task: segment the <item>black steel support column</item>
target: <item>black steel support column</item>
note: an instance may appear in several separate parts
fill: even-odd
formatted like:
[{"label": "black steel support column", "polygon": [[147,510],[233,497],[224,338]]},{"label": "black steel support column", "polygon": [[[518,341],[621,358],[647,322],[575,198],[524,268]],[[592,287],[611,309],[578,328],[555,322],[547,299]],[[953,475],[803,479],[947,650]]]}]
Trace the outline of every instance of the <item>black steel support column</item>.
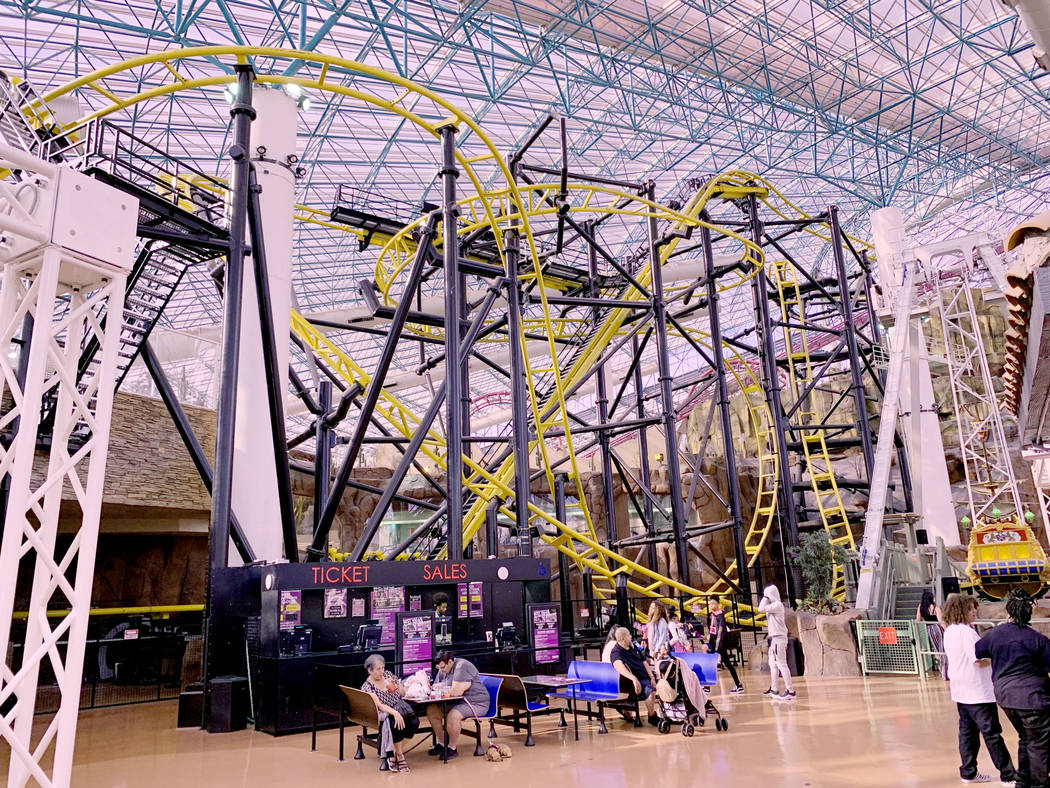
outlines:
[{"label": "black steel support column", "polygon": [[524,557],[532,557],[532,541],[528,505],[530,495],[528,389],[521,325],[521,292],[519,276],[520,256],[520,235],[516,227],[510,227],[504,232],[505,252],[507,271],[507,319],[510,360],[510,382],[512,413],[512,446],[514,459],[515,525],[518,555]]},{"label": "black steel support column", "polygon": [[[213,490],[213,476],[212,469],[186,415],[179,402],[148,340],[144,340],[140,346],[140,352],[143,362],[156,385],[162,401],[170,415],[207,491],[211,494]],[[231,509],[231,538],[242,561],[246,564],[253,563],[257,558]]]},{"label": "black steel support column", "polygon": [[314,501],[314,529],[315,535],[319,526],[321,515],[327,503],[331,470],[332,431],[327,422],[326,417],[331,407],[332,385],[329,380],[320,380],[318,387],[318,402],[320,414],[315,423]]},{"label": "black steel support column", "polygon": [[250,65],[238,64],[235,68],[237,76],[237,91],[231,110],[233,143],[229,150],[232,166],[232,181],[230,201],[230,247],[224,274],[224,302],[216,434],[215,471],[209,531],[209,573],[207,587],[203,672],[205,695],[203,727],[210,712],[209,680],[213,677],[220,650],[214,630],[216,609],[213,593],[218,573],[227,567],[231,525],[234,440],[239,360],[244,262],[248,249],[246,241],[250,164],[250,128],[256,114],[252,106],[252,87],[254,73]]},{"label": "black steel support column", "polygon": [[[646,418],[640,359],[641,348],[636,334],[631,341],[633,357],[632,372],[637,399],[636,406],[637,415],[642,421]],[[651,472],[648,453],[647,425],[638,428],[640,483],[651,492]],[[647,535],[651,537],[655,535],[654,508],[649,495],[643,495],[643,518]],[[646,549],[651,570],[657,571],[655,544],[651,542]],[[625,487],[629,488],[629,480],[621,475]]]},{"label": "black steel support column", "polygon": [[248,222],[251,241],[256,296],[260,321],[261,340],[272,441],[281,525],[285,557],[291,564],[299,561],[287,449],[287,439],[284,414],[285,387],[280,385],[281,372],[277,357],[273,314],[259,195],[261,190],[256,181],[254,167],[249,168]]},{"label": "black steel support column", "polygon": [[[558,555],[559,583],[559,590],[562,626],[562,631],[571,637],[574,632],[574,616],[568,574],[570,570],[568,558],[565,553],[559,550]],[[555,485],[554,490],[555,516],[562,522],[566,522],[566,512],[565,489],[566,475],[562,473],[557,473],[554,478]]]},{"label": "black steel support column", "polygon": [[328,534],[334,521],[343,494],[358,456],[377,404],[380,398],[387,373],[395,355],[401,332],[411,308],[413,295],[417,290],[429,255],[438,217],[435,212],[428,220],[419,239],[415,258],[409,272],[405,291],[396,308],[388,329],[388,333],[373,376],[368,388],[354,432],[351,436],[335,482],[316,526],[313,540],[307,551],[307,561],[318,561],[324,557]]},{"label": "black steel support column", "polygon": [[[652,306],[658,357],[658,368],[661,397],[661,418],[665,435],[666,457],[670,498],[671,521],[680,583],[691,585],[688,545],[684,512],[674,402],[672,388],[672,374],[668,348],[666,306],[663,293],[662,270],[658,245],[658,232],[656,216],[650,211],[647,221],[648,239],[651,269]],[[646,184],[646,197],[655,204],[655,182],[649,180]],[[720,352],[720,343],[716,346]]]},{"label": "black steel support column", "polygon": [[[788,429],[782,401],[778,370],[776,362],[776,347],[769,307],[768,289],[769,285],[764,266],[756,271],[752,279],[752,288],[758,333],[763,384],[766,402],[772,418],[777,450],[779,477],[777,493],[781,527],[781,542],[786,541],[788,546],[798,546],[798,516],[792,490],[792,473],[793,459],[788,447]],[[764,226],[758,215],[758,202],[753,194],[749,199],[749,216],[752,240],[761,247],[764,242]],[[792,567],[785,566],[788,599],[793,605],[796,600],[796,588],[800,588],[799,579]],[[785,535],[783,526],[786,522],[787,528]]]},{"label": "black steel support column", "polygon": [[701,244],[705,262],[707,301],[713,359],[715,363],[716,384],[727,481],[729,516],[733,524],[733,532],[738,574],[738,583],[744,604],[751,605],[751,592],[746,550],[744,540],[744,528],[740,502],[740,494],[735,457],[726,369],[723,353],[722,338],[718,302],[719,298],[710,228],[701,225]]},{"label": "black steel support column", "polygon": [[442,146],[441,178],[443,187],[442,208],[444,276],[445,360],[446,367],[445,388],[447,498],[446,521],[448,558],[454,561],[463,557],[462,528],[463,488],[463,424],[461,400],[463,396],[461,370],[463,362],[460,348],[462,305],[465,294],[461,291],[456,194],[456,180],[459,174],[455,154],[455,126],[447,125],[439,129]]},{"label": "black steel support column", "polygon": [[[616,550],[617,534],[615,511],[615,499],[613,485],[613,465],[611,455],[611,439],[607,430],[601,429],[598,434],[603,490],[603,497],[606,519],[606,546],[611,550]],[[604,361],[600,360],[595,374],[598,426],[603,427],[609,423],[607,384]],[[589,277],[588,292],[590,297],[598,298],[597,280],[598,276],[597,255],[594,245],[588,245],[588,273]],[[594,235],[593,223],[589,221],[583,224],[587,234]],[[600,319],[600,308],[594,308],[592,315],[593,320]]]},{"label": "black steel support column", "polygon": [[498,502],[489,505],[486,511],[486,558],[499,558]]},{"label": "black steel support column", "polygon": [[838,214],[838,208],[832,205],[829,210],[832,250],[844,319],[844,332],[849,362],[854,401],[856,409],[857,427],[861,440],[867,475],[870,482],[874,464],[874,449],[867,409],[867,404],[862,375],[863,369],[858,347],[849,281],[843,253],[843,239]]}]

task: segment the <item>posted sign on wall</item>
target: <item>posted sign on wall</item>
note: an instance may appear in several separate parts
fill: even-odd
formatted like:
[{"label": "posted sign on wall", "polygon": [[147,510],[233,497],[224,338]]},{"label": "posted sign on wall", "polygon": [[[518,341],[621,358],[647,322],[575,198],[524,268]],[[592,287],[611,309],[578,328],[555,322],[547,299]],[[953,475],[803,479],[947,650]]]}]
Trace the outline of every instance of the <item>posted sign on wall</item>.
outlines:
[{"label": "posted sign on wall", "polygon": [[435,653],[434,638],[435,632],[433,611],[412,611],[397,613],[397,644],[396,649],[399,661],[402,663],[399,672],[402,676],[407,676],[418,670],[430,671]]},{"label": "posted sign on wall", "polygon": [[546,603],[532,603],[527,606],[530,644],[534,650],[534,661],[536,665],[555,663],[560,660],[560,611],[558,605]]}]

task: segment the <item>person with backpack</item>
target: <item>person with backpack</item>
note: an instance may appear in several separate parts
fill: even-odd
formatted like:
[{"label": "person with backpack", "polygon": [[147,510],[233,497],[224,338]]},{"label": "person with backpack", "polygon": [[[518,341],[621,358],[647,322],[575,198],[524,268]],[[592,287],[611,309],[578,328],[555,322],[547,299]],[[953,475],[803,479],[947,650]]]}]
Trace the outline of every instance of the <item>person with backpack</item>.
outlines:
[{"label": "person with backpack", "polygon": [[734,683],[734,688],[730,691],[735,694],[744,693],[744,688],[730,659],[728,651],[728,646],[725,640],[725,635],[728,629],[721,600],[716,597],[709,615],[709,632],[707,645],[709,653],[717,653],[720,658],[720,664],[728,670]]}]

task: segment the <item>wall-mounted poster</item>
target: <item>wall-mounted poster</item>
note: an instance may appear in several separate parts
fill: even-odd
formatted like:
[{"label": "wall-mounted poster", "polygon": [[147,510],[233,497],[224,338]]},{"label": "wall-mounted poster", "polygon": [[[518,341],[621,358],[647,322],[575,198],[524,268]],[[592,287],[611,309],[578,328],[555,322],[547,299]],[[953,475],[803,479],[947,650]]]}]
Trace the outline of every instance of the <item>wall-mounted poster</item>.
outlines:
[{"label": "wall-mounted poster", "polygon": [[469,589],[468,584],[457,584],[458,616],[461,620],[467,618],[469,614]]},{"label": "wall-mounted poster", "polygon": [[435,619],[433,611],[411,611],[397,613],[396,618],[397,642],[396,648],[397,658],[401,662],[400,675],[407,676],[418,670],[431,671],[435,650]]},{"label": "wall-mounted poster", "polygon": [[291,630],[301,623],[302,604],[301,601],[301,591],[297,590],[282,590],[280,594],[279,617],[279,626],[280,630]]},{"label": "wall-mounted poster", "polygon": [[380,586],[372,589],[371,596],[371,617],[377,620],[382,629],[381,646],[390,646],[396,642],[396,614],[405,610],[405,594],[404,587],[396,586]]},{"label": "wall-mounted poster", "polygon": [[360,618],[365,616],[365,599],[362,597],[356,597],[351,600],[351,616],[355,618]]},{"label": "wall-mounted poster", "polygon": [[483,617],[483,599],[482,595],[483,589],[483,583],[479,582],[472,582],[468,584],[469,596],[469,617],[474,618],[479,618]]},{"label": "wall-mounted poster", "polygon": [[543,603],[530,603],[527,607],[530,644],[534,650],[534,661],[536,665],[555,663],[560,660],[560,612],[557,604]]},{"label": "wall-mounted poster", "polygon": [[409,611],[422,611],[422,595],[409,595]]},{"label": "wall-mounted poster", "polygon": [[323,619],[329,619],[346,618],[348,610],[347,604],[348,588],[326,588],[324,592]]}]

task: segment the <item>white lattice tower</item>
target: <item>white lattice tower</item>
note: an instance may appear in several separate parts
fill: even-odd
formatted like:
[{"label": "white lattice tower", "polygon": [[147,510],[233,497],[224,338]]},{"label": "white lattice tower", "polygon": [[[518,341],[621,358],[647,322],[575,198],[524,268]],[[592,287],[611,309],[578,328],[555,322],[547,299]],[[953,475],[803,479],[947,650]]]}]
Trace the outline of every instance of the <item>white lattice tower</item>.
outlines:
[{"label": "white lattice tower", "polygon": [[[11,746],[8,785],[16,788],[33,778],[40,786],[66,786],[70,783],[94,565],[104,480],[126,278],[134,253],[138,201],[78,173],[55,167],[0,144],[0,169],[21,171],[22,182],[0,181],[0,346],[7,352],[15,347],[27,316],[33,321],[21,374],[11,352],[0,353],[0,391],[6,408],[0,416],[0,476],[7,475],[9,488],[0,553],[0,652],[6,656],[0,674],[0,736]],[[38,679],[44,666],[55,676],[59,697],[56,713],[35,718]],[[31,571],[31,587],[24,635],[13,637],[12,622],[20,570]],[[35,450],[44,406],[54,414],[51,443],[44,464]],[[78,373],[81,352],[94,337],[100,343],[95,363]],[[72,498],[78,513],[63,515],[64,539],[57,539],[63,489]],[[9,660],[19,644],[21,649],[17,670]],[[65,611],[49,618],[48,610]]]},{"label": "white lattice tower", "polygon": [[973,273],[972,256],[964,256],[959,269],[948,275],[927,264],[927,271],[936,296],[943,333],[946,359],[961,452],[964,466],[971,517],[975,520],[1000,507],[1005,515],[1011,512],[1021,516],[1024,510],[1005,433],[998,399],[989,367],[971,285]]}]

